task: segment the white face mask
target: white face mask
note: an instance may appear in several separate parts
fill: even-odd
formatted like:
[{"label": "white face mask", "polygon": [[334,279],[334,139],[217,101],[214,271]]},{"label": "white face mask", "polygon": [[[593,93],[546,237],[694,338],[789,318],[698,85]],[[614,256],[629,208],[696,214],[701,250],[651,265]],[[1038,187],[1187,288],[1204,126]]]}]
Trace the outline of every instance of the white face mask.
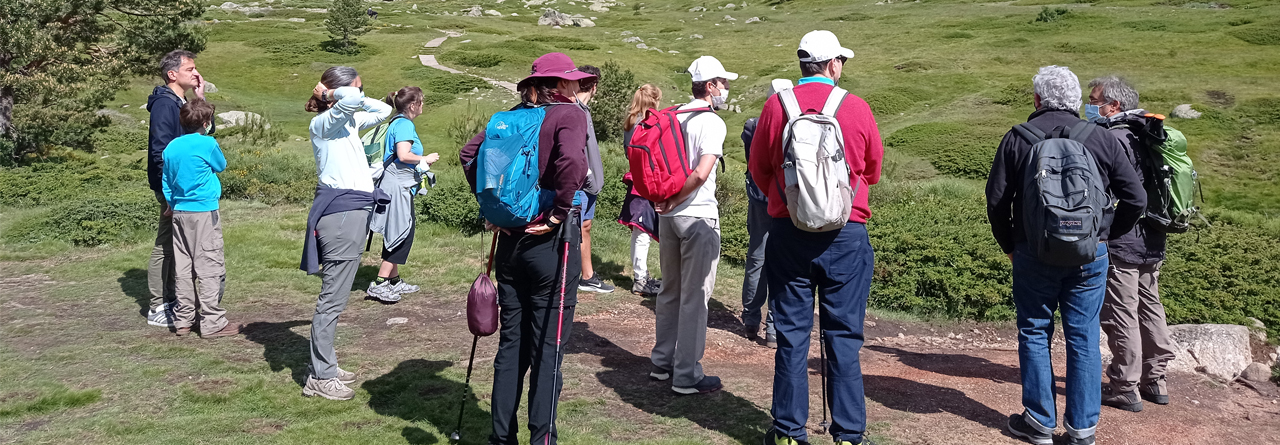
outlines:
[{"label": "white face mask", "polygon": [[719,109],[725,109],[726,107],[728,96],[729,89],[725,88],[720,90],[720,95],[712,97],[712,104],[714,108]]}]

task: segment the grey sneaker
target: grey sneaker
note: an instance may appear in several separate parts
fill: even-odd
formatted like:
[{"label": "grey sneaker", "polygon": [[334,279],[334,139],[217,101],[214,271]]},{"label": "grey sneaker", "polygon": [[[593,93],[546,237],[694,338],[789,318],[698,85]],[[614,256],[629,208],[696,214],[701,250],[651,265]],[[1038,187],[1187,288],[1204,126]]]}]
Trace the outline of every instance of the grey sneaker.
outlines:
[{"label": "grey sneaker", "polygon": [[[358,376],[355,373],[343,370],[339,367],[337,370],[337,378],[341,383],[349,385],[355,382]],[[312,365],[308,365],[307,371],[309,376],[314,376],[315,374],[314,369]]]},{"label": "grey sneaker", "polygon": [[355,392],[337,378],[320,380],[313,376],[309,376],[303,389],[303,395],[307,397],[319,396],[331,400],[351,400],[354,396]]},{"label": "grey sneaker", "polygon": [[1095,445],[1095,436],[1093,435],[1083,438],[1078,438],[1071,436],[1068,433],[1066,444],[1069,445]]},{"label": "grey sneaker", "polygon": [[1140,384],[1138,391],[1142,399],[1154,403],[1161,405],[1168,405],[1170,401],[1165,380],[1162,376],[1159,380]]},{"label": "grey sneaker", "polygon": [[418,292],[421,288],[419,286],[406,283],[406,282],[402,280],[397,283],[391,287],[392,291],[397,294],[409,294]]},{"label": "grey sneaker", "polygon": [[655,365],[651,367],[651,370],[649,376],[650,379],[656,381],[665,381],[671,378],[672,370],[668,369],[664,369]]},{"label": "grey sneaker", "polygon": [[1053,445],[1053,438],[1051,433],[1046,433],[1042,432],[1029,423],[1025,418],[1025,414],[1016,414],[1010,416],[1008,422],[1008,429],[1009,433],[1030,443],[1037,445]]},{"label": "grey sneaker", "polygon": [[147,317],[147,323],[152,326],[171,328],[174,327],[173,303],[166,303],[161,306],[150,311]]},{"label": "grey sneaker", "polygon": [[721,381],[717,376],[704,376],[699,382],[692,386],[688,387],[684,387],[672,386],[672,390],[678,394],[683,395],[705,394],[717,391],[723,388]]},{"label": "grey sneaker", "polygon": [[370,283],[370,287],[366,290],[368,297],[385,303],[394,303],[400,301],[400,295],[388,281],[381,284],[377,284],[376,281]]},{"label": "grey sneaker", "polygon": [[777,341],[776,334],[766,332],[764,341],[767,348],[773,349],[777,349],[778,345]]},{"label": "grey sneaker", "polygon": [[1141,412],[1143,409],[1143,402],[1139,397],[1137,391],[1122,392],[1117,390],[1115,386],[1111,384],[1104,384],[1102,387],[1102,393],[1101,404],[1122,410],[1132,412]]},{"label": "grey sneaker", "polygon": [[632,294],[651,296],[655,295],[661,291],[661,280],[650,278],[637,278],[633,280]]}]

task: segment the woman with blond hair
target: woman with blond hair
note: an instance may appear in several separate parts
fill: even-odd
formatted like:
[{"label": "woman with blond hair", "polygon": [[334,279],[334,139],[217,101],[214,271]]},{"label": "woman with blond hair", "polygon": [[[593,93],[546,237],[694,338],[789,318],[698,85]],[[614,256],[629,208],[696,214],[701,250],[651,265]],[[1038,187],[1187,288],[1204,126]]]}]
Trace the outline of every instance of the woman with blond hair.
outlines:
[{"label": "woman with blond hair", "polygon": [[[629,192],[625,198],[617,222],[631,228],[632,233],[631,251],[633,274],[632,293],[644,295],[656,295],[662,286],[660,280],[649,277],[647,265],[649,248],[651,240],[658,240],[658,219],[653,203],[639,195],[633,185],[631,174],[627,172],[622,179],[629,188]],[[634,93],[624,124],[625,131],[623,142],[624,146],[629,145],[636,126],[645,116],[648,110],[658,108],[663,94],[659,88],[651,84],[644,84]]]}]

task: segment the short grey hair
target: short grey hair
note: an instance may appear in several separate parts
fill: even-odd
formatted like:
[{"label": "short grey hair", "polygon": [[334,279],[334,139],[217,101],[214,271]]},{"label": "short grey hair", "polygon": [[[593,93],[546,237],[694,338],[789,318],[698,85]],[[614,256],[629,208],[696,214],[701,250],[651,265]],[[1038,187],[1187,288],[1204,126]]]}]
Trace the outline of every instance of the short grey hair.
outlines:
[{"label": "short grey hair", "polygon": [[1038,74],[1033,78],[1033,82],[1035,94],[1039,96],[1042,109],[1049,109],[1073,111],[1078,111],[1082,105],[1082,94],[1078,77],[1066,67],[1053,65],[1040,68]]},{"label": "short grey hair", "polygon": [[1115,102],[1119,102],[1122,111],[1136,110],[1139,106],[1139,94],[1125,79],[1112,75],[1097,78],[1091,81],[1088,85],[1091,91],[1100,88],[1103,99],[1108,103]]},{"label": "short grey hair", "polygon": [[172,81],[168,78],[168,72],[179,70],[183,59],[195,60],[196,55],[188,50],[177,49],[165,54],[160,60],[160,74],[165,85]]}]

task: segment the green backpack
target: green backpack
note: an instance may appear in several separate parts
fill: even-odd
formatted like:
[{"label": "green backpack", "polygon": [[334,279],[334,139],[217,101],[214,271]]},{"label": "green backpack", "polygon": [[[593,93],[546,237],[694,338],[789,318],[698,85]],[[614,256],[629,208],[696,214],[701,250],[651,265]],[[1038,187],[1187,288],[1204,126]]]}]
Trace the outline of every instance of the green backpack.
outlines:
[{"label": "green backpack", "polygon": [[1187,139],[1180,131],[1163,125],[1163,116],[1149,114],[1140,117],[1136,116],[1130,121],[1130,127],[1141,143],[1144,153],[1140,162],[1144,175],[1144,187],[1148,194],[1148,205],[1145,215],[1151,227],[1166,233],[1184,233],[1191,227],[1191,219],[1199,216],[1199,207],[1194,205],[1195,195],[1199,188],[1198,175],[1187,152]]},{"label": "green backpack", "polygon": [[398,116],[378,125],[371,130],[365,133],[361,138],[367,160],[370,166],[382,165],[387,152],[386,142],[386,137],[389,132],[389,125],[401,116]]}]

